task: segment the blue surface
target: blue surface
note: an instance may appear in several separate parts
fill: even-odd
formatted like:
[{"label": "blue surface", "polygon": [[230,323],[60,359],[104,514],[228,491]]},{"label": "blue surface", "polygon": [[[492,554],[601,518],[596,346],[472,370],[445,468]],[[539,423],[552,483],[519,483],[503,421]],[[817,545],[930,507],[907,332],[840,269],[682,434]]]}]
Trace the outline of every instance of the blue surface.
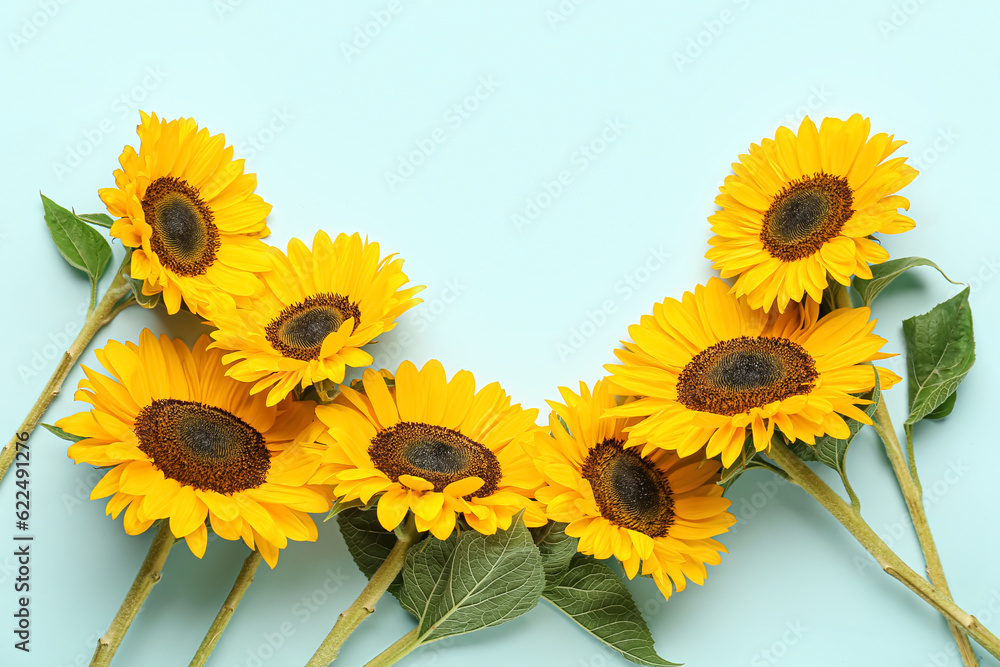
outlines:
[{"label": "blue surface", "polygon": [[[229,0],[165,3],[17,0],[0,4],[3,173],[0,272],[4,284],[2,423],[12,431],[40,391],[68,334],[79,329],[88,284],[56,255],[42,222],[38,191],[80,211],[102,211],[96,189],[110,185],[122,145],[134,142],[139,107],[169,118],[187,115],[229,139],[259,178],[258,193],[274,205],[269,242],[282,246],[293,236],[360,230],[403,256],[412,281],[427,285],[424,299],[379,346],[379,363],[440,358],[448,370],[472,369],[480,383],[498,380],[523,404],[542,407],[561,385],[596,379],[628,325],[666,295],[676,296],[711,275],[705,252],[714,197],[733,160],[784,122],[862,112],[881,130],[905,139],[921,175],[905,191],[917,229],[885,241],[892,256],[929,255],[957,280],[972,283],[979,357],[950,419],[917,427],[918,451],[929,515],[956,599],[994,630],[1000,630],[995,431],[997,346],[1000,229],[992,206],[998,138],[998,5],[994,2],[796,2],[620,3],[572,0],[509,4],[380,0],[331,5]],[[692,665],[960,665],[944,622],[874,564],[830,517],[798,490],[755,471],[730,492],[740,523],[724,540],[730,551],[704,588],[692,587],[665,604],[650,581],[631,582],[663,656]],[[1,665],[84,666],[130,584],[152,535],[130,539],[87,494],[100,475],[66,459],[64,443],[40,431],[32,437],[32,653],[12,649],[14,488],[8,480],[0,491],[0,655]],[[260,573],[210,663],[224,667],[303,664],[364,583],[333,524],[325,524],[316,544],[296,544],[283,553],[278,569]],[[247,550],[217,539],[200,562],[180,544],[118,654],[116,665],[186,665],[227,592]],[[514,622],[417,652],[403,665],[553,665],[578,667],[625,664],[545,603]],[[922,561],[885,458],[871,438],[856,441],[848,469],[870,523],[919,570]],[[879,299],[880,333],[901,351],[900,319],[925,310],[957,290],[923,268]],[[340,663],[358,666],[411,627],[411,619],[391,600],[346,645]],[[195,320],[131,309],[98,338],[135,339],[143,326],[194,339]],[[76,410],[71,390],[83,374],[77,368],[45,418],[50,421]],[[901,423],[905,387],[888,398]]]}]

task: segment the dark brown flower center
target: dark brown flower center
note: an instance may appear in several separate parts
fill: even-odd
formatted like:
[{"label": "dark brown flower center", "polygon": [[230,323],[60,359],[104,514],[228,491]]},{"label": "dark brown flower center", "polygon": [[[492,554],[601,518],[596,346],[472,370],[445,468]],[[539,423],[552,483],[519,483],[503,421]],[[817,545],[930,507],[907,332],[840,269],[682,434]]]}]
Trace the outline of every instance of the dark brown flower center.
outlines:
[{"label": "dark brown flower center", "polygon": [[163,266],[180,275],[190,277],[204,274],[214,262],[220,245],[219,232],[213,221],[212,212],[202,200],[198,191],[183,180],[171,177],[161,177],[148,185],[142,204],[145,219],[152,229],[150,241],[151,248]]},{"label": "dark brown flower center", "polygon": [[853,214],[853,193],[845,178],[821,173],[808,177],[804,177],[787,185],[775,199],[764,216],[760,239],[771,256],[786,262],[794,261],[814,254],[827,242],[836,237]]},{"label": "dark brown flower center", "polygon": [[810,392],[815,385],[818,375],[813,357],[798,344],[783,338],[742,336],[715,344],[699,353],[686,365],[679,377],[677,387],[678,400],[688,409],[730,416],[747,412],[751,409],[793,396]]},{"label": "dark brown flower center", "polygon": [[139,440],[139,449],[152,459],[153,465],[167,476],[183,484],[224,494],[255,488],[264,483],[270,466],[270,455],[262,434],[238,417],[225,410],[197,402],[172,399],[157,399],[140,411],[135,421],[135,432]]},{"label": "dark brown flower center", "polygon": [[589,481],[602,516],[616,525],[654,537],[666,536],[674,518],[672,493],[665,476],[652,462],[640,456],[639,451],[624,448],[621,440],[607,439],[591,449],[582,467],[582,476]]},{"label": "dark brown flower center", "polygon": [[340,294],[323,293],[309,297],[302,301],[287,307],[266,327],[265,334],[272,347],[286,357],[306,361],[318,358],[325,338],[331,333],[337,331],[344,322],[353,317],[354,322],[352,332],[357,329],[360,321],[360,312],[358,306]]},{"label": "dark brown flower center", "polygon": [[375,466],[394,481],[398,481],[399,475],[409,475],[423,478],[434,485],[434,491],[441,492],[448,484],[470,477],[478,477],[484,480],[484,486],[466,497],[485,497],[495,492],[502,475],[502,471],[496,455],[483,445],[456,431],[439,426],[414,422],[401,422],[378,433],[372,440],[368,452]]}]

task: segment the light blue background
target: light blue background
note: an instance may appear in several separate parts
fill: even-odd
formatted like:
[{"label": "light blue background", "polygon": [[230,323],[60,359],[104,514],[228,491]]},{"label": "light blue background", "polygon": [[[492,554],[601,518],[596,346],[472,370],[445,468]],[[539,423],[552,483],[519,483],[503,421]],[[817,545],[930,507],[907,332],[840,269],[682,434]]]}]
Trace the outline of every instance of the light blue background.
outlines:
[{"label": "light blue background", "polygon": [[[481,383],[499,379],[518,401],[541,408],[558,386],[596,380],[628,326],[666,295],[676,296],[711,275],[705,252],[714,196],[734,159],[781,124],[858,112],[871,116],[874,129],[902,137],[922,174],[906,191],[917,230],[884,241],[893,256],[930,255],[957,280],[972,284],[979,358],[951,418],[916,429],[929,515],[956,599],[996,631],[1000,629],[995,420],[1000,232],[996,223],[998,11],[996,2],[717,0],[703,3],[578,1],[494,4],[459,2],[266,3],[262,0],[163,3],[18,0],[0,5],[3,168],[0,277],[4,284],[2,423],[12,432],[54,368],[55,348],[79,328],[88,284],[56,255],[43,224],[37,191],[81,212],[103,210],[96,189],[109,186],[121,147],[134,142],[139,107],[168,117],[189,116],[229,139],[259,178],[258,193],[274,205],[270,243],[358,229],[404,257],[412,281],[427,285],[424,299],[379,346],[380,363],[441,358],[449,372],[470,368]],[[730,494],[741,523],[723,540],[731,552],[702,588],[694,586],[665,604],[649,580],[631,583],[663,656],[692,665],[959,665],[947,628],[937,615],[889,577],[803,492],[752,472]],[[13,485],[0,492],[0,665],[84,666],[129,586],[151,536],[130,538],[86,495],[100,474],[68,461],[63,443],[41,431],[32,436],[32,653],[13,651]],[[302,665],[363,584],[333,524],[325,524],[317,543],[291,545],[274,572],[263,568],[215,652],[213,666]],[[116,665],[185,666],[222,602],[246,552],[244,545],[215,540],[200,562],[181,543],[119,652]],[[544,602],[517,621],[411,655],[406,665],[626,665]],[[923,564],[884,456],[871,437],[857,440],[848,467],[868,521],[919,570]],[[923,269],[881,298],[879,332],[900,352],[900,319],[924,311],[958,289]],[[412,620],[388,599],[346,645],[340,663],[358,666],[411,627]],[[98,336],[133,340],[144,326],[194,339],[195,319],[131,309]],[[428,140],[436,150],[392,188],[385,175]],[[82,374],[77,368],[45,418],[49,421],[79,409],[71,394]],[[532,199],[547,206],[529,226],[518,230],[512,220]],[[901,423],[905,386],[888,397]],[[564,169],[562,191],[547,201],[543,195]],[[374,34],[351,54],[343,49],[367,29]],[[455,104],[476,108],[461,117]],[[579,151],[593,141],[592,159]]]}]

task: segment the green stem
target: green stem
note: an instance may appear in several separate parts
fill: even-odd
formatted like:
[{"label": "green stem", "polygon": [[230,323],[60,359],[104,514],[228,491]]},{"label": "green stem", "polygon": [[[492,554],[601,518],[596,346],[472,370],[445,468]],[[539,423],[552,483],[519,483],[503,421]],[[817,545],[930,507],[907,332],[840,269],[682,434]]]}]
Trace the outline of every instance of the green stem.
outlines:
[{"label": "green stem", "polygon": [[844,486],[850,500],[852,511],[859,515],[861,511],[861,507],[860,500],[854,491],[845,474],[842,479]]},{"label": "green stem", "polygon": [[922,488],[917,471],[913,446],[913,424],[904,424],[904,429],[907,441],[907,459],[909,463],[909,471],[918,491],[922,494]]},{"label": "green stem", "polygon": [[221,608],[191,662],[189,667],[201,667],[205,664],[240,603],[246,591],[254,580],[255,573],[261,560],[260,552],[254,549],[245,560],[236,580],[225,602]]},{"label": "green stem", "polygon": [[[912,439],[907,429],[910,452],[909,464],[899,441],[884,399],[880,397],[875,413],[875,427],[882,440],[906,504],[925,559],[927,574],[932,584],[944,595],[951,599],[951,594],[937,548],[933,538],[922,500],[922,492],[914,475],[915,465],[912,455]],[[976,667],[978,663],[968,638],[962,628],[954,623],[950,623],[950,628],[966,667]]]},{"label": "green stem", "polygon": [[335,625],[305,667],[326,667],[336,659],[343,644],[354,630],[370,615],[375,612],[375,605],[396,578],[404,565],[406,553],[417,540],[419,535],[415,527],[414,518],[411,514],[404,527],[396,530],[397,541],[383,563],[373,575],[359,597],[339,616]]},{"label": "green stem", "polygon": [[176,541],[169,527],[169,521],[163,520],[157,530],[145,559],[135,579],[122,604],[104,636],[99,639],[90,667],[107,667],[111,662],[128,629],[154,585],[160,580],[162,568],[171,548]]},{"label": "green stem", "polygon": [[377,656],[370,661],[366,663],[364,667],[387,667],[394,664],[421,645],[419,627],[418,626],[399,639]]},{"label": "green stem", "polygon": [[1000,640],[975,618],[956,605],[950,597],[931,584],[911,568],[885,544],[868,524],[838,495],[780,441],[772,441],[769,456],[785,470],[791,480],[812,496],[840,522],[875,559],[884,571],[898,580],[948,619],[962,628],[994,657],[1000,658]]},{"label": "green stem", "polygon": [[[65,352],[45,387],[16,432],[21,435],[29,436],[37,426],[46,410],[59,393],[66,378],[96,333],[111,320],[122,307],[116,308],[117,303],[130,292],[130,287],[123,274],[124,263],[104,296],[96,307],[89,311],[83,327],[73,342]],[[0,481],[1,483],[15,457],[18,444],[24,442],[16,434],[0,452]]]},{"label": "green stem", "polygon": [[[932,536],[922,502],[922,493],[913,452],[912,425],[905,426],[908,456],[904,456],[883,397],[880,396],[875,415],[876,429],[882,438],[900,488],[905,500],[924,555],[928,577],[933,585],[950,600],[951,595],[937,549]],[[978,667],[978,663],[968,637],[959,625],[949,621],[949,626],[965,667]],[[836,289],[832,290],[836,307],[854,307],[849,288],[838,284]],[[860,506],[845,477],[844,481],[855,513],[859,513]]]}]

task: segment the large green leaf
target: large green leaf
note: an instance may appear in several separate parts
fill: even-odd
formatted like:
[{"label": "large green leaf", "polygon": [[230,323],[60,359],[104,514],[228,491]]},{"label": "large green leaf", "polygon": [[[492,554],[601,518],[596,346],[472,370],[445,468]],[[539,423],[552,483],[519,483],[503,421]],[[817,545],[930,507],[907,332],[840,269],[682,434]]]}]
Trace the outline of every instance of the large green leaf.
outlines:
[{"label": "large green leaf", "polygon": [[934,268],[947,280],[955,284],[935,263],[927,259],[919,257],[905,257],[890,260],[870,267],[873,275],[872,279],[864,279],[855,277],[852,284],[861,297],[864,306],[870,306],[880,292],[898,277],[911,268],[922,266],[929,266]]},{"label": "large green leaf", "polygon": [[653,667],[673,666],[677,664],[665,660],[656,653],[651,633],[629,592],[621,580],[609,567],[589,557],[578,555],[573,558],[568,570],[558,585],[546,587],[544,597],[599,640],[635,664]]},{"label": "large green leaf", "polygon": [[954,392],[940,405],[936,409],[924,416],[924,419],[941,419],[949,415],[953,411],[957,398],[957,391]]},{"label": "large green leaf", "polygon": [[483,535],[473,530],[468,530],[443,542],[432,538],[409,551],[403,571],[404,587],[400,597],[401,605],[420,619],[419,642],[424,643],[504,623],[532,609],[537,603],[545,584],[545,578],[541,558],[529,532],[518,517],[508,531],[499,530],[493,535]]},{"label": "large green leaf", "polygon": [[948,300],[939,304],[926,314],[904,320],[903,327],[907,351],[908,381],[910,413],[904,425],[911,425],[934,412],[949,401],[975,362],[975,348],[971,310],[968,301],[970,290],[967,286],[962,292]]},{"label": "large green leaf", "polygon": [[[355,563],[365,576],[370,579],[385,560],[397,541],[394,532],[385,530],[379,522],[375,510],[364,510],[357,508],[348,508],[335,515],[346,545]],[[403,582],[401,574],[387,590],[398,598]],[[415,550],[422,548],[418,545],[410,549]]]},{"label": "large green leaf", "polygon": [[577,552],[578,539],[565,534],[566,523],[550,522],[544,526],[530,529],[541,556],[547,584],[558,583],[567,570],[573,557]]},{"label": "large green leaf", "polygon": [[112,256],[111,247],[103,235],[73,213],[54,202],[45,196],[41,195],[44,211],[44,218],[56,247],[67,262],[72,266],[86,273],[90,279],[95,286]]}]

